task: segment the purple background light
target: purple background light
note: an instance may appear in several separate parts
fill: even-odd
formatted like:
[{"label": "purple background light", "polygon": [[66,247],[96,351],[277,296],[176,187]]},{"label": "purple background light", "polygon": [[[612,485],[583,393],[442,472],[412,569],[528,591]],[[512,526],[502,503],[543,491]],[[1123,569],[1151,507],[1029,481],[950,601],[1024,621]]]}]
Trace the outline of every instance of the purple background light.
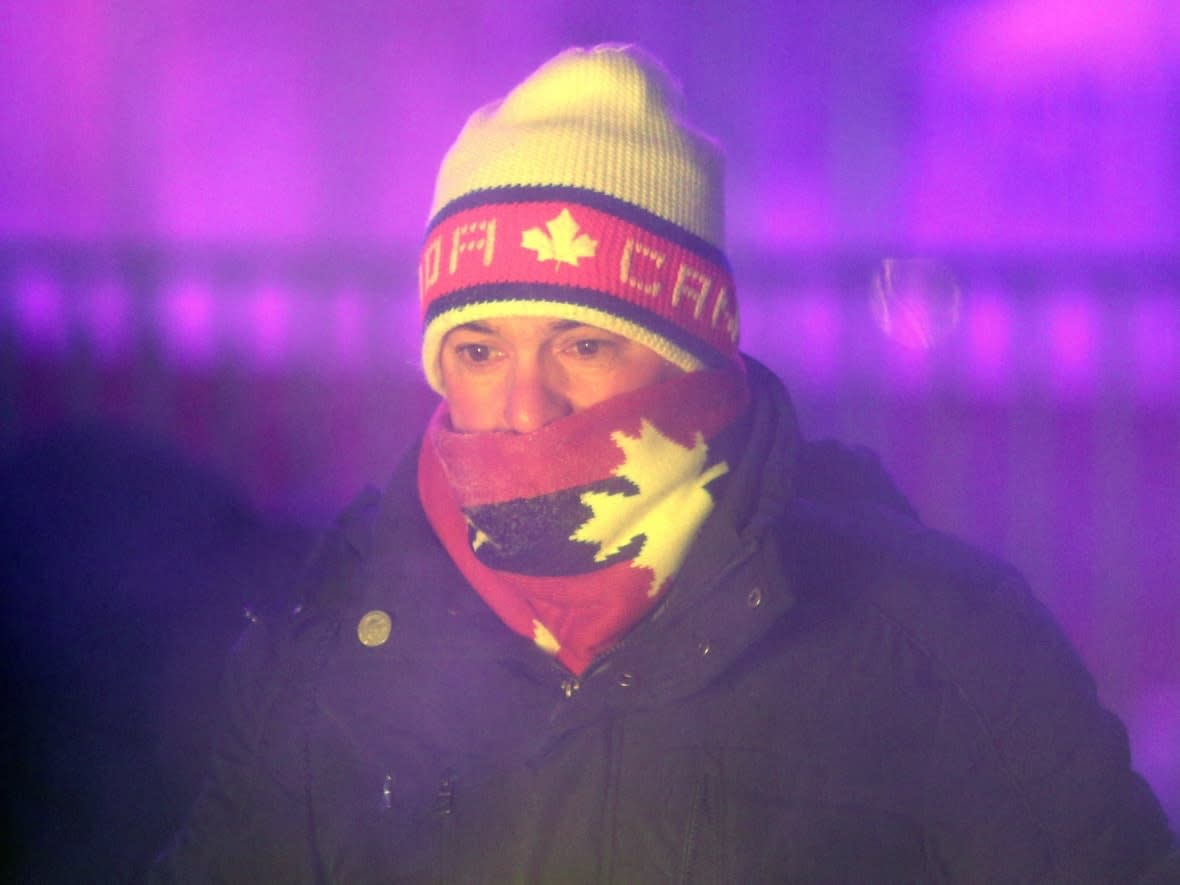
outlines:
[{"label": "purple background light", "polygon": [[1163,295],[1155,296],[1149,295],[1134,306],[1128,343],[1140,391],[1146,396],[1166,400],[1175,396],[1176,387],[1180,382],[1180,299]]},{"label": "purple background light", "polygon": [[[1127,719],[1140,765],[1180,821],[1180,753],[1163,751],[1180,722],[1180,469],[1180,7],[1169,1],[968,0],[956,3],[813,0],[740,4],[459,0],[441,8],[420,2],[169,0],[153,3],[7,3],[0,67],[0,455],[18,448],[52,425],[104,417],[152,434],[234,478],[266,512],[321,524],[365,482],[381,482],[434,405],[417,368],[416,259],[438,160],[467,116],[566,45],[625,40],[645,44],[682,78],[692,119],[723,142],[728,156],[729,244],[740,291],[745,347],[788,380],[808,436],[834,435],[874,447],[928,521],[1003,554],[1025,571],[1094,669],[1103,697]],[[955,275],[961,297],[958,323],[917,350],[883,334],[871,311],[872,272],[886,256],[934,258]]]},{"label": "purple background light", "polygon": [[179,365],[195,368],[206,368],[212,365],[217,355],[216,328],[220,325],[218,321],[224,309],[204,284],[191,280],[182,280],[162,296],[160,304],[159,334],[169,354]]},{"label": "purple background light", "polygon": [[92,342],[97,355],[105,362],[116,362],[125,358],[133,349],[133,328],[132,305],[128,294],[118,281],[113,279],[101,279],[93,284],[91,288],[80,296],[82,310],[85,314],[85,333],[88,340]]},{"label": "purple background light", "polygon": [[[830,384],[839,364],[839,349],[841,329],[841,305],[828,294],[812,293],[802,296],[794,306],[793,319],[796,324],[793,334],[792,358],[797,359],[809,377],[813,377],[821,384]],[[771,326],[772,333],[778,330]]]},{"label": "purple background light", "polygon": [[1048,303],[1045,316],[1046,354],[1048,360],[1047,373],[1059,396],[1070,398],[1076,396],[1084,398],[1092,394],[1092,388],[1099,358],[1096,312],[1090,300],[1071,294]]},{"label": "purple background light", "polygon": [[1012,308],[1004,297],[996,293],[980,292],[966,307],[964,322],[965,351],[973,386],[984,393],[995,393],[1001,389],[1010,373],[1013,356],[1011,352],[1012,340]]},{"label": "purple background light", "polygon": [[59,281],[44,272],[30,272],[13,287],[14,311],[14,322],[21,340],[31,351],[52,354],[63,354],[67,348],[69,327],[66,315],[66,305]]},{"label": "purple background light", "polygon": [[237,330],[241,343],[247,347],[252,363],[260,370],[281,371],[291,356],[290,323],[290,312],[295,300],[290,292],[285,293],[272,286],[264,286],[250,296],[243,306],[245,315]]},{"label": "purple background light", "polygon": [[332,338],[331,358],[334,365],[354,371],[367,367],[370,357],[368,350],[369,317],[366,302],[353,290],[338,291],[333,297],[331,317],[328,327]]}]

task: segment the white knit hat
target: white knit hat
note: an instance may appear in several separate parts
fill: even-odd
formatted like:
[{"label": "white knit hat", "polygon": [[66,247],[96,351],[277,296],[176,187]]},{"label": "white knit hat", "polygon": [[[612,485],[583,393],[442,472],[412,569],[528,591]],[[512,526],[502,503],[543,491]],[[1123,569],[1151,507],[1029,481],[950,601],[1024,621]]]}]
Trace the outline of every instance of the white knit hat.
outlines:
[{"label": "white knit hat", "polygon": [[441,392],[437,354],[446,332],[463,323],[503,316],[549,316],[589,323],[637,340],[687,371],[737,361],[738,316],[732,277],[724,251],[723,159],[713,142],[679,120],[680,90],[661,65],[637,47],[606,45],[587,49],[569,49],[549,61],[502,99],[474,112],[444,159],[439,173],[419,271],[424,330],[423,363],[428,381]]}]

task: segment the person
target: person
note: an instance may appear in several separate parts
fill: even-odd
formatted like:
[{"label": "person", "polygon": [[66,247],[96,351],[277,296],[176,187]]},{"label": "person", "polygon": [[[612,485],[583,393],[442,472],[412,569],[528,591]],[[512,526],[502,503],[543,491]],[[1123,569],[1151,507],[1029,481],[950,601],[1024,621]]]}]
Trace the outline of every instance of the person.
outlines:
[{"label": "person", "polygon": [[154,882],[1071,882],[1180,882],[1175,840],[1150,788],[1131,770],[1125,733],[1057,627],[1012,568],[924,526],[874,459],[857,448],[803,441],[781,381],[739,351],[737,296],[724,251],[721,154],[681,119],[679,90],[657,61],[632,46],[566,50],[468,121],[442,163],[419,268],[425,377],[442,398],[421,440],[381,492],[364,493],[323,541],[296,612],[252,624],[233,658],[226,725],[205,792],[153,872]]}]

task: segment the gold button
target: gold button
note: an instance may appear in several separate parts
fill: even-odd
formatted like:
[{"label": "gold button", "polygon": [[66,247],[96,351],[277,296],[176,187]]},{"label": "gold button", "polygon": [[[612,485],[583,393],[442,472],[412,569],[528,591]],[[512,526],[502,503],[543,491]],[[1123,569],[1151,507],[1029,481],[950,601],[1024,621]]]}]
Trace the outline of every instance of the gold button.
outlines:
[{"label": "gold button", "polygon": [[363,615],[357,626],[357,635],[360,642],[367,647],[376,647],[385,643],[390,636],[392,624],[391,618],[386,612],[379,610],[372,610]]}]

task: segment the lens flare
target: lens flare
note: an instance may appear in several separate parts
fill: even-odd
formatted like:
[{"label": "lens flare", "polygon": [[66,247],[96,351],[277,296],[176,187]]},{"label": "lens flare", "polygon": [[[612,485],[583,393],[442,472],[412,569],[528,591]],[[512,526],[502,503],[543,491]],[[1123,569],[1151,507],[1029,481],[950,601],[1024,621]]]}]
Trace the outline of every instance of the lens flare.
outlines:
[{"label": "lens flare", "polygon": [[870,307],[877,326],[886,337],[911,350],[927,351],[945,340],[959,325],[961,313],[961,297],[959,284],[951,270],[939,261],[916,258],[885,258],[874,275],[870,297]]}]

